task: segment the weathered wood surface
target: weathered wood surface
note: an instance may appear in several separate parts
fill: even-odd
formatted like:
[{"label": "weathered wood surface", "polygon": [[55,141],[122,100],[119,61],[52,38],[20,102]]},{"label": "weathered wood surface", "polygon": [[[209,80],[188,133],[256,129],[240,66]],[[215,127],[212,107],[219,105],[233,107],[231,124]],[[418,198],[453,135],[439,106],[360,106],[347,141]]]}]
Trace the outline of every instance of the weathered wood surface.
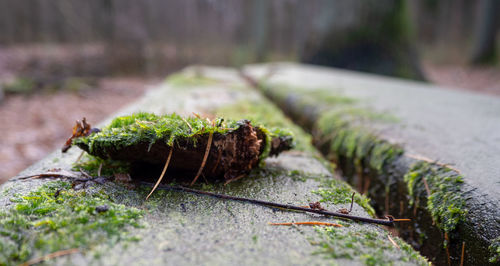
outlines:
[{"label": "weathered wood surface", "polygon": [[[437,248],[444,244],[446,230],[451,240],[448,245],[452,261],[458,264],[462,256],[462,247],[465,242],[465,262],[475,265],[486,264],[496,256],[499,260],[498,248],[500,236],[500,107],[500,98],[446,89],[427,84],[352,72],[304,65],[283,63],[248,66],[244,72],[260,83],[261,89],[281,107],[286,113],[316,136],[316,145],[328,156],[335,160],[351,184],[367,191],[372,198],[376,200],[380,211],[392,213],[399,212],[414,219],[414,223],[408,228],[406,237],[437,262],[446,263],[449,256],[444,248]],[[431,218],[431,213],[454,208],[457,201],[463,201],[464,205],[456,208],[457,212],[466,211],[461,222],[447,229],[442,225],[447,217],[439,213]],[[402,152],[402,156],[396,155],[386,156],[363,148],[363,137],[371,138],[370,142],[380,146],[387,144]],[[424,176],[428,184],[419,179],[413,184],[413,194],[408,190],[412,174]],[[379,170],[370,165],[370,159],[386,159],[385,164]],[[322,125],[317,124],[327,112],[338,112],[328,120],[324,120]],[[336,126],[336,130],[325,132],[324,121]],[[433,167],[432,172],[421,171],[418,166]],[[458,196],[446,204],[442,204],[450,196]],[[410,197],[417,201],[417,206],[410,204]],[[433,184],[429,180],[431,172],[435,176]],[[463,183],[450,181],[449,178],[456,180],[463,179]],[[363,169],[356,170],[360,163]]]},{"label": "weathered wood surface", "polygon": [[[108,182],[102,185],[93,185],[105,192],[114,203],[145,210],[141,220],[142,228],[127,227],[128,235],[138,237],[138,241],[120,241],[113,245],[103,242],[84,247],[68,246],[81,248],[80,252],[54,259],[50,263],[62,265],[70,264],[81,265],[93,264],[110,265],[125,263],[156,265],[192,265],[196,264],[209,265],[329,265],[333,263],[352,265],[393,262],[397,264],[425,264],[411,248],[398,249],[390,242],[387,231],[376,225],[342,221],[343,227],[334,229],[344,238],[329,238],[323,229],[305,226],[269,226],[268,222],[314,221],[339,222],[335,219],[309,214],[279,210],[255,205],[228,201],[185,193],[157,191],[149,201],[144,200],[149,190],[145,188],[127,189],[113,182]],[[232,195],[297,205],[303,205],[323,199],[320,195],[312,192],[323,186],[324,182],[335,178],[328,170],[308,143],[300,143],[307,151],[291,151],[274,158],[267,159],[264,167],[247,177],[224,186],[223,183],[209,184],[198,184],[197,188]],[[259,103],[266,102],[259,93],[250,89],[234,70],[217,68],[191,68],[181,74],[191,78],[202,70],[202,76],[210,78],[210,82],[181,84],[171,81],[149,91],[145,97],[116,114],[127,114],[138,111],[161,113],[175,112],[189,116],[194,112],[204,115],[214,114],[221,107],[237,104],[242,100]],[[5,210],[17,205],[9,200],[15,195],[24,195],[53,180],[47,179],[20,179],[15,177],[0,187],[0,206]],[[71,171],[71,166],[81,152],[73,147],[67,154],[56,152],[22,172],[20,176],[42,173],[55,168]],[[332,211],[349,207],[349,203],[337,204],[327,200],[322,206]],[[355,203],[351,215],[369,216],[365,209]],[[30,258],[46,255],[38,249],[34,249]],[[322,248],[322,244],[331,241],[331,250]],[[346,186],[339,180],[338,188]],[[401,246],[405,244],[394,237]]]}]

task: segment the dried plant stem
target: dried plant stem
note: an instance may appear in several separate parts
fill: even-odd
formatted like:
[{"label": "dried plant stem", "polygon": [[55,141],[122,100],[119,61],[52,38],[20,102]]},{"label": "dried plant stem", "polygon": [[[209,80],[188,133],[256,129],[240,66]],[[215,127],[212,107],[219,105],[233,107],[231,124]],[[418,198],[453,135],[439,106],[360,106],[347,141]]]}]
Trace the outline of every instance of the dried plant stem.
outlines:
[{"label": "dried plant stem", "polygon": [[170,149],[167,159],[161,174],[156,183],[146,198],[146,200],[149,198],[156,189],[162,180],[165,174],[167,169],[170,162],[173,151],[173,145]]}]

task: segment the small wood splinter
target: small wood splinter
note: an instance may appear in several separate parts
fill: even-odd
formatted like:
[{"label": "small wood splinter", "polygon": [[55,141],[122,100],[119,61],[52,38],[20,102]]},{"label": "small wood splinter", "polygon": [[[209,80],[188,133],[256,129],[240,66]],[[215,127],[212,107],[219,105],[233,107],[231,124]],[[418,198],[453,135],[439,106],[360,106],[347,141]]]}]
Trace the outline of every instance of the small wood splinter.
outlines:
[{"label": "small wood splinter", "polygon": [[269,225],[278,226],[283,226],[300,225],[308,225],[312,226],[316,225],[327,226],[339,227],[343,227],[341,224],[325,222],[312,221],[310,222],[294,222],[276,223],[268,223]]}]

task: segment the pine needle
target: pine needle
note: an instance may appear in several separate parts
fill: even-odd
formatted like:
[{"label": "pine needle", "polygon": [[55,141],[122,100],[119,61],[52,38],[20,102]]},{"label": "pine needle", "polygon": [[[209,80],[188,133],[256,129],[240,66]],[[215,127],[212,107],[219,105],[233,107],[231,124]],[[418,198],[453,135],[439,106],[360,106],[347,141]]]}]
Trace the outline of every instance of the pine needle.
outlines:
[{"label": "pine needle", "polygon": [[191,183],[191,187],[195,183],[201,174],[206,163],[208,157],[212,142],[213,138],[213,132],[210,132],[209,135],[208,142],[206,148],[206,149],[202,163],[195,177]]},{"label": "pine needle", "polygon": [[101,176],[101,172],[103,164],[104,163],[100,163],[98,170],[97,175],[99,178]]},{"label": "pine needle", "polygon": [[26,266],[27,266],[42,262],[50,259],[62,256],[71,254],[76,253],[80,251],[78,248],[74,248],[72,249],[62,250],[51,253],[38,258],[32,259],[24,263],[23,263],[19,265]]},{"label": "pine needle", "polygon": [[325,222],[309,221],[311,222],[295,222],[277,223],[269,223],[267,224],[276,226],[281,225],[286,226],[297,225],[308,225],[312,226],[317,225],[330,226],[339,227],[343,227],[341,224]]},{"label": "pine needle", "polygon": [[187,124],[191,131],[192,132],[193,132],[193,128],[192,127],[187,120],[183,117],[180,118]]},{"label": "pine needle", "polygon": [[400,249],[400,246],[392,239],[390,235],[386,235],[389,237],[388,238],[393,245],[398,249]]},{"label": "pine needle", "polygon": [[173,145],[171,148],[165,164],[165,165],[161,174],[153,188],[146,198],[146,201],[149,198],[156,189],[160,183],[163,178],[166,171],[170,162],[171,157],[173,152]]},{"label": "pine needle", "polygon": [[465,251],[465,242],[463,242],[462,245],[461,255],[460,266],[463,266],[464,265]]}]

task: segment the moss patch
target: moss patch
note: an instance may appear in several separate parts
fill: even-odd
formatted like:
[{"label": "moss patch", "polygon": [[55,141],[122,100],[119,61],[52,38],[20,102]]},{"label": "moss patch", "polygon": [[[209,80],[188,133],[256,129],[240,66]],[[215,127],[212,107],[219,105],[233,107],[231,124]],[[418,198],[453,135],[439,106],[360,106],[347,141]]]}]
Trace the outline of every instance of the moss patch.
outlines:
[{"label": "moss patch", "polygon": [[101,176],[112,176],[118,173],[130,173],[130,165],[124,162],[108,159],[104,159],[86,154],[78,162],[73,164],[72,170],[76,171],[83,170],[92,176],[98,176],[98,170],[101,166]]},{"label": "moss patch", "polygon": [[[101,190],[90,192],[71,190],[71,183],[60,181],[53,181],[45,184],[36,190],[24,195],[16,195],[10,200],[16,203],[14,207],[0,212],[0,265],[18,264],[31,258],[51,253],[60,250],[72,248],[80,248],[100,253],[91,249],[102,242],[111,245],[121,240],[136,240],[134,236],[127,235],[127,227],[139,227],[139,220],[142,215],[142,211],[113,202],[105,192]],[[96,209],[108,209],[100,212]]]},{"label": "moss patch", "polygon": [[[463,178],[456,172],[446,167],[422,161],[414,164],[404,177],[404,181],[407,183],[408,189],[411,199],[412,204],[417,197],[427,199],[427,208],[430,212],[434,220],[440,228],[446,232],[452,231],[456,228],[457,224],[464,221],[467,213],[465,201],[461,191],[461,186],[463,183]],[[428,185],[430,191],[430,195],[427,195],[424,180]]]},{"label": "moss patch", "polygon": [[179,73],[173,74],[167,77],[168,78],[164,81],[168,84],[174,87],[183,88],[190,87],[203,86],[207,86],[217,84],[219,81],[215,79],[204,76],[202,73],[194,74],[189,74],[181,72]]},{"label": "moss patch", "polygon": [[235,129],[237,125],[235,121],[228,121],[224,123],[222,119],[215,120],[215,124],[208,120],[194,117],[187,117],[184,122],[182,117],[176,114],[159,116],[152,113],[145,113],[141,112],[127,116],[123,116],[113,119],[111,123],[99,132],[86,137],[78,138],[74,140],[74,144],[79,145],[85,145],[89,147],[89,152],[91,153],[96,150],[105,150],[111,148],[115,149],[125,146],[135,145],[142,142],[148,143],[152,145],[160,140],[164,141],[166,144],[171,145],[177,140],[183,138],[192,138],[196,135],[207,134],[211,132],[223,134]]},{"label": "moss patch", "polygon": [[318,142],[330,143],[328,151],[327,157],[334,159],[341,157],[345,157],[353,161],[358,165],[363,164],[382,173],[385,165],[389,164],[399,156],[403,154],[402,148],[379,138],[361,126],[357,126],[344,117],[344,114],[338,111],[331,111],[321,114],[316,123],[316,129]]},{"label": "moss patch", "polygon": [[500,262],[500,237],[498,237],[493,240],[491,246],[490,244],[489,250],[491,253],[492,254],[489,260],[491,263],[495,263]]},{"label": "moss patch", "polygon": [[[366,128],[365,123],[396,123],[400,119],[388,113],[375,111],[365,107],[356,106],[360,101],[344,96],[329,88],[308,88],[294,87],[282,84],[264,84],[261,88],[268,97],[279,104],[283,109],[313,132],[316,145],[325,152],[328,159],[336,161],[341,157],[345,157],[354,161],[359,167],[368,166],[382,173],[384,165],[388,164],[402,154],[403,150],[399,147],[379,138]],[[325,149],[324,144],[331,145]]]},{"label": "moss patch", "polygon": [[327,88],[304,88],[292,86],[286,84],[280,83],[274,84],[262,84],[261,89],[267,96],[281,100],[285,99],[291,95],[291,93],[295,93],[300,94],[301,98],[296,100],[300,101],[300,106],[306,106],[310,105],[315,106],[319,103],[324,104],[349,105],[357,102],[357,100],[349,97],[334,93],[331,89]]},{"label": "moss patch", "polygon": [[363,229],[354,232],[339,228],[330,227],[320,228],[318,226],[317,230],[321,239],[318,244],[320,248],[319,254],[323,254],[328,257],[336,259],[342,258],[361,261],[366,265],[387,265],[398,264],[398,262],[411,262],[420,265],[429,265],[429,262],[411,247],[403,241],[396,237],[392,237],[404,252],[390,252],[396,249],[388,240],[388,232],[384,231]]},{"label": "moss patch", "polygon": [[[192,142],[195,146],[199,136],[211,134],[227,134],[237,129],[241,126],[241,122],[232,120],[225,120],[222,118],[217,118],[213,122],[209,120],[195,117],[189,117],[183,118],[176,114],[172,114],[159,116],[151,113],[144,113],[140,112],[127,116],[118,117],[112,120],[110,124],[99,132],[86,137],[77,138],[72,142],[79,146],[87,147],[90,154],[98,151],[102,154],[106,154],[106,150],[115,150],[127,146],[133,146],[142,143],[148,143],[149,148],[158,141],[163,141],[168,147],[183,141]],[[274,128],[268,129],[261,127],[257,127],[261,132],[265,134],[267,139],[264,150],[260,157],[265,158],[269,153],[270,149],[271,139],[274,137],[288,140],[291,136],[290,132],[285,129]]]}]

